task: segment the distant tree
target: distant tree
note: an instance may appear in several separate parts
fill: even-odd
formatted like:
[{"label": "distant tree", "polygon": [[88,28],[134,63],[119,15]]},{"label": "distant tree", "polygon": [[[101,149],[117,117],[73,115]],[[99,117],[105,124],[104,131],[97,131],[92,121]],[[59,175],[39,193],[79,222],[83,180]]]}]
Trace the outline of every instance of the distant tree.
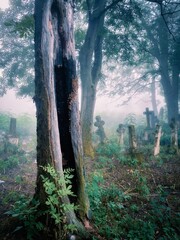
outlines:
[{"label": "distant tree", "polygon": [[[129,91],[131,88],[133,93],[137,89],[142,90],[142,86],[147,86],[147,82],[139,81],[140,79],[144,80],[144,76],[151,76],[150,80],[155,78],[160,79],[161,86],[164,94],[168,112],[168,122],[173,118],[177,118],[178,114],[179,84],[180,58],[179,60],[180,42],[179,34],[180,18],[179,19],[180,5],[176,0],[172,3],[168,1],[144,1],[138,0],[134,2],[134,9],[136,9],[136,14],[132,16],[134,21],[129,22],[124,19],[126,18],[120,18],[113,22],[113,17],[109,19],[109,26],[111,26],[111,32],[108,37],[105,38],[106,44],[105,55],[112,59],[113,51],[117,58],[121,59],[124,64],[136,67],[143,67],[147,69],[141,78],[137,78],[138,82],[132,78],[132,84],[129,84]],[[118,26],[122,26],[124,21],[124,26],[118,32]],[[117,14],[118,8],[112,14],[112,16]],[[119,90],[116,87],[114,91]],[[118,93],[122,95],[122,92]],[[122,83],[120,83],[121,87]]]},{"label": "distant tree", "polygon": [[[116,14],[116,19],[129,15],[133,8],[129,11],[129,5],[131,1],[116,0],[112,1],[108,0],[96,0],[92,1],[86,0],[88,1],[83,1],[86,11],[88,22],[85,38],[80,48],[79,58],[80,68],[80,75],[82,88],[81,107],[82,139],[83,137],[83,147],[85,155],[93,156],[93,150],[91,140],[92,136],[93,118],[94,111],[96,99],[97,87],[102,75],[102,68],[103,56],[106,52],[105,38],[107,38],[107,32],[111,32],[111,30],[107,24],[107,19],[113,19],[112,12],[116,9],[122,9],[123,14],[120,16]],[[116,57],[115,51],[113,52],[114,60]]]},{"label": "distant tree", "polygon": [[[61,177],[63,177],[63,169],[70,168],[74,170],[74,176],[72,180],[72,189],[76,197],[70,200],[66,197],[59,198],[59,204],[66,204],[69,202],[74,202],[79,205],[77,216],[73,210],[69,211],[66,217],[66,224],[74,223],[78,230],[83,229],[83,225],[79,223],[86,220],[88,208],[88,204],[85,192],[85,180],[84,180],[82,151],[81,132],[79,121],[78,100],[78,82],[76,74],[73,22],[73,0],[57,1],[45,0],[36,0],[35,3],[35,101],[37,109],[37,165],[38,169],[36,186],[35,199],[38,199],[40,203],[39,210],[47,209],[46,200],[46,194],[41,175],[45,174],[42,167],[48,164],[54,167]],[[61,229],[59,224],[55,226],[55,222],[47,217],[43,217],[45,225],[47,223],[54,240],[59,238]],[[46,219],[50,220],[46,223]]]}]

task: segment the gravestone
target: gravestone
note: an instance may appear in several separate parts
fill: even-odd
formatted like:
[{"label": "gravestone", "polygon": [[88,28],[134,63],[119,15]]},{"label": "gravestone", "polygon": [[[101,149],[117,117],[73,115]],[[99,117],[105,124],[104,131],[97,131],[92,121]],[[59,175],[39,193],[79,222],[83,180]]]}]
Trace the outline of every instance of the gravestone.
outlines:
[{"label": "gravestone", "polygon": [[124,145],[124,137],[125,129],[123,125],[124,124],[119,124],[119,125],[116,131],[118,133],[119,139],[119,143],[120,145]]},{"label": "gravestone", "polygon": [[154,156],[157,156],[159,154],[160,150],[160,140],[162,132],[161,130],[161,126],[157,124],[156,127],[155,135],[154,148]]},{"label": "gravestone", "polygon": [[147,129],[150,129],[151,127],[150,123],[151,125],[150,119],[151,111],[149,111],[149,108],[146,108],[146,111],[142,113],[145,115],[146,115],[147,127]]},{"label": "gravestone", "polygon": [[130,125],[128,126],[129,134],[129,144],[130,152],[132,153],[136,152],[137,148],[137,142],[135,132],[135,126],[134,125]]},{"label": "gravestone", "polygon": [[9,134],[10,135],[13,137],[16,137],[16,118],[11,118],[10,121]]},{"label": "gravestone", "polygon": [[100,143],[104,143],[106,139],[106,137],[103,125],[106,123],[102,120],[101,121],[101,117],[100,116],[96,116],[96,123],[95,121],[94,126],[98,128],[96,131],[96,133],[99,137],[100,139]]},{"label": "gravestone", "polygon": [[146,111],[142,113],[146,115],[147,126],[144,133],[144,139],[146,142],[153,141],[154,137],[153,138],[154,132],[155,127],[156,129],[156,124],[160,123],[159,122],[157,116],[154,115],[154,111],[150,111],[149,108],[146,108]]},{"label": "gravestone", "polygon": [[19,138],[17,137],[16,128],[16,118],[11,118],[10,120],[9,133],[7,137],[7,141],[11,144],[16,145],[18,145],[19,141]]}]

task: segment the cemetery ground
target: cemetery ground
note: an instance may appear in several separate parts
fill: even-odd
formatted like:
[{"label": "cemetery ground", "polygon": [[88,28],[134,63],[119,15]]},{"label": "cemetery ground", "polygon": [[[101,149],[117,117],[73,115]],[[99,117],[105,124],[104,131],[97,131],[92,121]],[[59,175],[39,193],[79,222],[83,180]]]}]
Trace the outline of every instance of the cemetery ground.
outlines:
[{"label": "cemetery ground", "polygon": [[[133,240],[168,239],[174,240],[179,239],[180,235],[179,229],[180,217],[179,210],[180,198],[180,183],[179,179],[180,167],[179,155],[171,154],[167,148],[162,149],[159,156],[154,157],[152,153],[153,146],[147,145],[140,149],[141,157],[131,157],[126,149],[122,149],[116,139],[109,139],[103,144],[99,144],[96,148],[96,156],[94,160],[86,158],[85,163],[87,183],[87,190],[91,204],[90,223],[92,227],[93,239],[111,239],[122,240],[129,239]],[[4,240],[19,239],[28,239],[24,234],[21,228],[22,224],[22,217],[25,222],[27,232],[31,224],[35,230],[36,224],[35,219],[31,218],[32,212],[27,209],[23,209],[23,205],[27,207],[25,204],[33,195],[36,177],[36,164],[34,160],[34,151],[27,153],[16,147],[9,158],[10,163],[8,167],[2,167],[2,157],[1,159],[0,178],[1,182],[0,187],[0,239]],[[14,209],[18,210],[15,218],[6,213],[10,210]],[[17,217],[21,215],[21,211],[25,211],[20,219]]]}]

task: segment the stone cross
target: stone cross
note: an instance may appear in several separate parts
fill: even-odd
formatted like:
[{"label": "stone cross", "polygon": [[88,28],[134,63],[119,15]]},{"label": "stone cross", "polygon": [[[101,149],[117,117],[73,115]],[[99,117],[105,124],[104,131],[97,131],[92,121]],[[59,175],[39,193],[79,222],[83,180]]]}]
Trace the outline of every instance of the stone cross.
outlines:
[{"label": "stone cross", "polygon": [[123,125],[124,124],[119,124],[119,125],[116,131],[118,133],[119,137],[119,144],[122,145],[124,144],[124,135],[125,129]]},{"label": "stone cross", "polygon": [[101,144],[102,143],[104,143],[106,138],[106,137],[103,125],[106,123],[102,120],[101,121],[101,117],[100,116],[96,116],[96,123],[95,121],[94,126],[95,126],[99,129],[96,130],[96,134],[99,136]]},{"label": "stone cross", "polygon": [[152,113],[153,112],[149,111],[149,108],[146,108],[146,111],[142,113],[146,115],[147,124],[147,128],[151,128],[150,121],[150,116]]}]

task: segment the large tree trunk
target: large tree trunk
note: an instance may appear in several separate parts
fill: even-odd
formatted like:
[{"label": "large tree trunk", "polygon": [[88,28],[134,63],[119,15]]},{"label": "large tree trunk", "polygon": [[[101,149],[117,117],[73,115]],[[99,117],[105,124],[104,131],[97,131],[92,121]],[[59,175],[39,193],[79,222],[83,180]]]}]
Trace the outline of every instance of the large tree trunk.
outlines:
[{"label": "large tree trunk", "polygon": [[178,115],[178,75],[176,72],[177,68],[176,64],[172,63],[171,57],[169,51],[169,41],[170,41],[167,27],[162,18],[161,17],[158,21],[158,25],[159,43],[160,54],[159,58],[159,62],[161,77],[161,83],[163,87],[165,99],[167,107],[168,116],[168,120],[169,124],[172,118],[177,119]]},{"label": "large tree trunk", "polygon": [[[87,204],[85,192],[85,184],[83,172],[83,166],[81,132],[79,121],[78,98],[78,81],[76,75],[75,54],[74,47],[73,24],[73,0],[64,1],[60,0],[36,0],[35,3],[35,99],[37,110],[37,166],[38,170],[35,197],[40,203],[40,208],[45,209],[46,196],[43,185],[41,175],[44,174],[42,166],[49,164],[54,167],[59,174],[63,177],[63,168],[74,168],[73,190],[77,197],[72,200],[79,205],[79,215],[82,221],[84,221],[87,213]],[[67,223],[73,223],[79,227],[83,227],[77,219],[75,214],[72,210],[67,216]],[[63,202],[69,202],[68,198],[60,199],[60,204]]]},{"label": "large tree trunk", "polygon": [[101,72],[102,56],[103,29],[104,21],[104,13],[105,5],[107,0],[95,0],[93,6],[89,6],[88,13],[89,11],[89,23],[85,41],[81,49],[80,54],[80,72],[82,85],[81,112],[82,134],[84,155],[93,157],[94,153],[92,145],[92,137],[93,117],[96,98],[96,89],[99,78],[100,72]]}]

